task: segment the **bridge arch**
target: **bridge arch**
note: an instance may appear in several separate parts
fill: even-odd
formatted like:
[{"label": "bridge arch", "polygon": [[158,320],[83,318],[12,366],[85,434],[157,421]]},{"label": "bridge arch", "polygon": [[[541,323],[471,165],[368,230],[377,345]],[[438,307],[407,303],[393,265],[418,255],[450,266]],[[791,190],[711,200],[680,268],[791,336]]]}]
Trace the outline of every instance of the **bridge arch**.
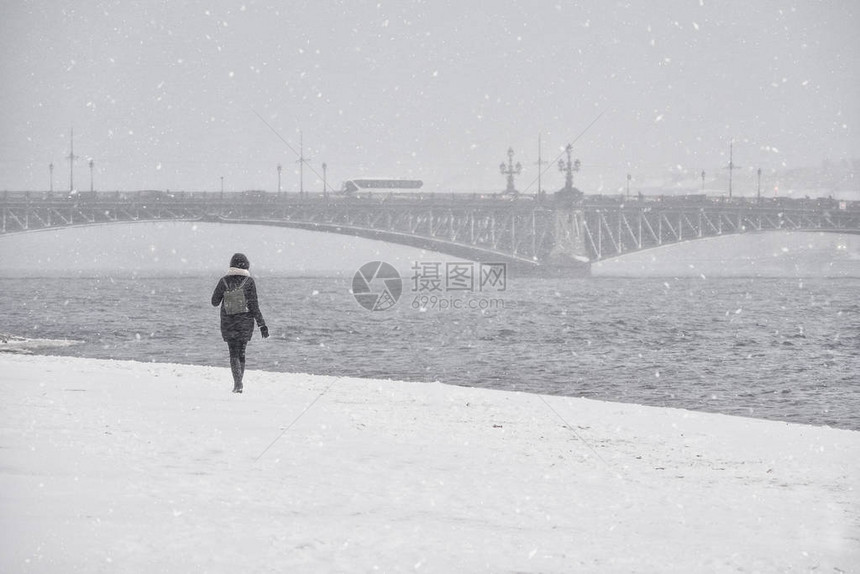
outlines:
[{"label": "bridge arch", "polygon": [[708,200],[700,197],[678,201],[652,201],[587,196],[579,201],[548,200],[536,197],[465,194],[446,196],[384,193],[341,197],[307,194],[269,194],[258,192],[247,194],[149,194],[144,197],[123,197],[118,194],[96,194],[71,201],[6,194],[0,198],[0,235],[68,227],[152,221],[180,221],[271,226],[337,234],[376,240],[428,250],[470,260],[503,262],[522,270],[546,273],[580,271],[591,263],[657,247],[725,235],[785,230],[860,233],[860,205],[822,201],[787,203]]}]

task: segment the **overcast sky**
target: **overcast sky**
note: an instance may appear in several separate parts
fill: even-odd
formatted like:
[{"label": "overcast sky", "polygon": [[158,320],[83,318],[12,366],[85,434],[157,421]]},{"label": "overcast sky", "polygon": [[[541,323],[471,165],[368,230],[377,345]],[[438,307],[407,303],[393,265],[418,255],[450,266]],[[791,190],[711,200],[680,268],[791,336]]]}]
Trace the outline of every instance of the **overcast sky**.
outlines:
[{"label": "overcast sky", "polygon": [[[221,175],[226,189],[277,189],[277,164],[283,164],[283,189],[297,190],[300,131],[309,161],[304,180],[305,189],[321,190],[322,161],[332,186],[359,175],[421,178],[429,190],[503,190],[505,182],[498,169],[510,145],[525,169],[516,187],[536,191],[539,133],[545,159],[555,159],[565,144],[580,136],[573,154],[583,162],[575,184],[589,192],[614,192],[631,172],[638,181],[673,169],[695,177],[704,169],[713,174],[728,162],[729,141],[735,139],[735,162],[747,168],[783,169],[860,156],[860,3],[852,0],[771,0],[539,1],[322,1],[88,2],[0,0],[0,190],[41,190],[49,188],[49,164],[54,162],[54,189],[69,188],[69,130],[75,128],[75,187],[90,189],[89,158],[93,158],[96,189],[219,190]],[[543,175],[543,186],[557,190],[564,178],[554,166]]]}]

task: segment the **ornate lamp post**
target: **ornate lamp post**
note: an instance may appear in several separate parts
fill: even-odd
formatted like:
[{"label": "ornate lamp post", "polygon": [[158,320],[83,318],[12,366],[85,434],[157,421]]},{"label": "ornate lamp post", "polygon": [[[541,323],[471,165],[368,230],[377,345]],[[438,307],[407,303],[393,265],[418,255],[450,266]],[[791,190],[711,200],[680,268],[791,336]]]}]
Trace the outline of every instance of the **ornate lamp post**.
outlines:
[{"label": "ornate lamp post", "polygon": [[49,165],[50,181],[50,192],[53,193],[53,175],[54,165],[52,161]]},{"label": "ornate lamp post", "polygon": [[282,166],[280,163],[277,165],[278,179],[278,187],[277,189],[279,194],[281,193],[282,189],[281,182],[281,178]]},{"label": "ornate lamp post", "polygon": [[571,159],[572,145],[568,144],[565,149],[567,157],[567,161],[563,160],[559,160],[558,166],[560,171],[565,173],[565,184],[564,191],[573,191],[573,172],[580,170],[581,163],[579,159],[572,161]]},{"label": "ornate lamp post", "polygon": [[93,176],[94,168],[94,160],[90,157],[88,164],[90,169],[91,181],[91,182],[90,190],[92,194],[94,191],[94,174]]},{"label": "ornate lamp post", "polygon": [[515,166],[513,162],[514,151],[510,147],[507,153],[508,157],[508,162],[507,166],[503,161],[500,165],[500,172],[507,177],[507,185],[505,193],[514,195],[518,194],[514,184],[514,176],[520,174],[522,170],[521,164],[518,161]]}]

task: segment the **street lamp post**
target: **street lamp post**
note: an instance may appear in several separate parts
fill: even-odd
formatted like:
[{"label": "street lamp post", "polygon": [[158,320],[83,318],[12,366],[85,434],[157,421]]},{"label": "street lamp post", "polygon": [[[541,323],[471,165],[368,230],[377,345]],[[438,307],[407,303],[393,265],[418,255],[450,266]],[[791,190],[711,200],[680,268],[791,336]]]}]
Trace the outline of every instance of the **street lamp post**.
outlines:
[{"label": "street lamp post", "polygon": [[277,189],[279,194],[281,193],[282,189],[281,182],[281,178],[282,166],[280,163],[277,166],[278,180],[278,185]]},{"label": "street lamp post", "polygon": [[53,193],[53,175],[54,165],[52,161],[49,165],[50,181],[50,192]]},{"label": "street lamp post", "polygon": [[502,175],[506,175],[507,179],[507,185],[505,193],[514,195],[518,194],[514,184],[514,176],[520,174],[522,170],[521,164],[518,161],[515,166],[513,162],[514,151],[510,147],[507,153],[508,157],[508,162],[507,166],[503,161],[500,165],[500,171]]},{"label": "street lamp post", "polygon": [[70,164],[70,172],[69,189],[70,193],[74,193],[74,162],[77,157],[74,153],[74,136],[73,129],[71,129],[70,134],[70,153],[68,157]]},{"label": "street lamp post", "polygon": [[300,147],[299,158],[296,163],[298,163],[300,168],[300,194],[304,194],[303,181],[303,167],[306,162],[312,158],[303,156],[303,134],[300,130]]},{"label": "street lamp post", "polygon": [[327,165],[324,161],[321,166],[323,171],[323,196],[327,198]]},{"label": "street lamp post", "polygon": [[538,147],[538,159],[536,163],[538,167],[538,180],[537,178],[538,189],[537,191],[539,199],[543,199],[544,195],[542,188],[542,183],[541,178],[544,164],[548,164],[550,162],[542,160],[542,149],[541,134],[539,134]]},{"label": "street lamp post", "polygon": [[626,195],[628,200],[629,200],[630,196],[630,183],[632,179],[632,176],[629,172],[626,177],[627,183]]},{"label": "street lamp post", "polygon": [[761,168],[757,168],[757,202],[760,203],[761,201],[761,176],[762,172]]},{"label": "street lamp post", "polygon": [[94,160],[91,158],[88,163],[90,169],[91,181],[91,182],[90,190],[92,194],[94,191]]},{"label": "street lamp post", "polygon": [[726,169],[730,170],[729,171],[729,200],[731,200],[733,195],[733,171],[740,168],[740,166],[735,165],[733,161],[733,140],[731,140],[730,145],[730,160],[728,165]]}]

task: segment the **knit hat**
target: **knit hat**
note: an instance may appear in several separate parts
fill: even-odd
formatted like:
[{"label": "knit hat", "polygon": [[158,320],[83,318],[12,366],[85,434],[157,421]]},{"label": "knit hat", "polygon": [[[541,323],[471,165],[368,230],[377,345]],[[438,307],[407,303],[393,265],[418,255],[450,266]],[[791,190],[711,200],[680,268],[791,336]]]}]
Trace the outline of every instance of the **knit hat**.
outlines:
[{"label": "knit hat", "polygon": [[248,270],[250,266],[249,260],[244,254],[240,253],[235,253],[232,257],[230,261],[230,267]]}]

